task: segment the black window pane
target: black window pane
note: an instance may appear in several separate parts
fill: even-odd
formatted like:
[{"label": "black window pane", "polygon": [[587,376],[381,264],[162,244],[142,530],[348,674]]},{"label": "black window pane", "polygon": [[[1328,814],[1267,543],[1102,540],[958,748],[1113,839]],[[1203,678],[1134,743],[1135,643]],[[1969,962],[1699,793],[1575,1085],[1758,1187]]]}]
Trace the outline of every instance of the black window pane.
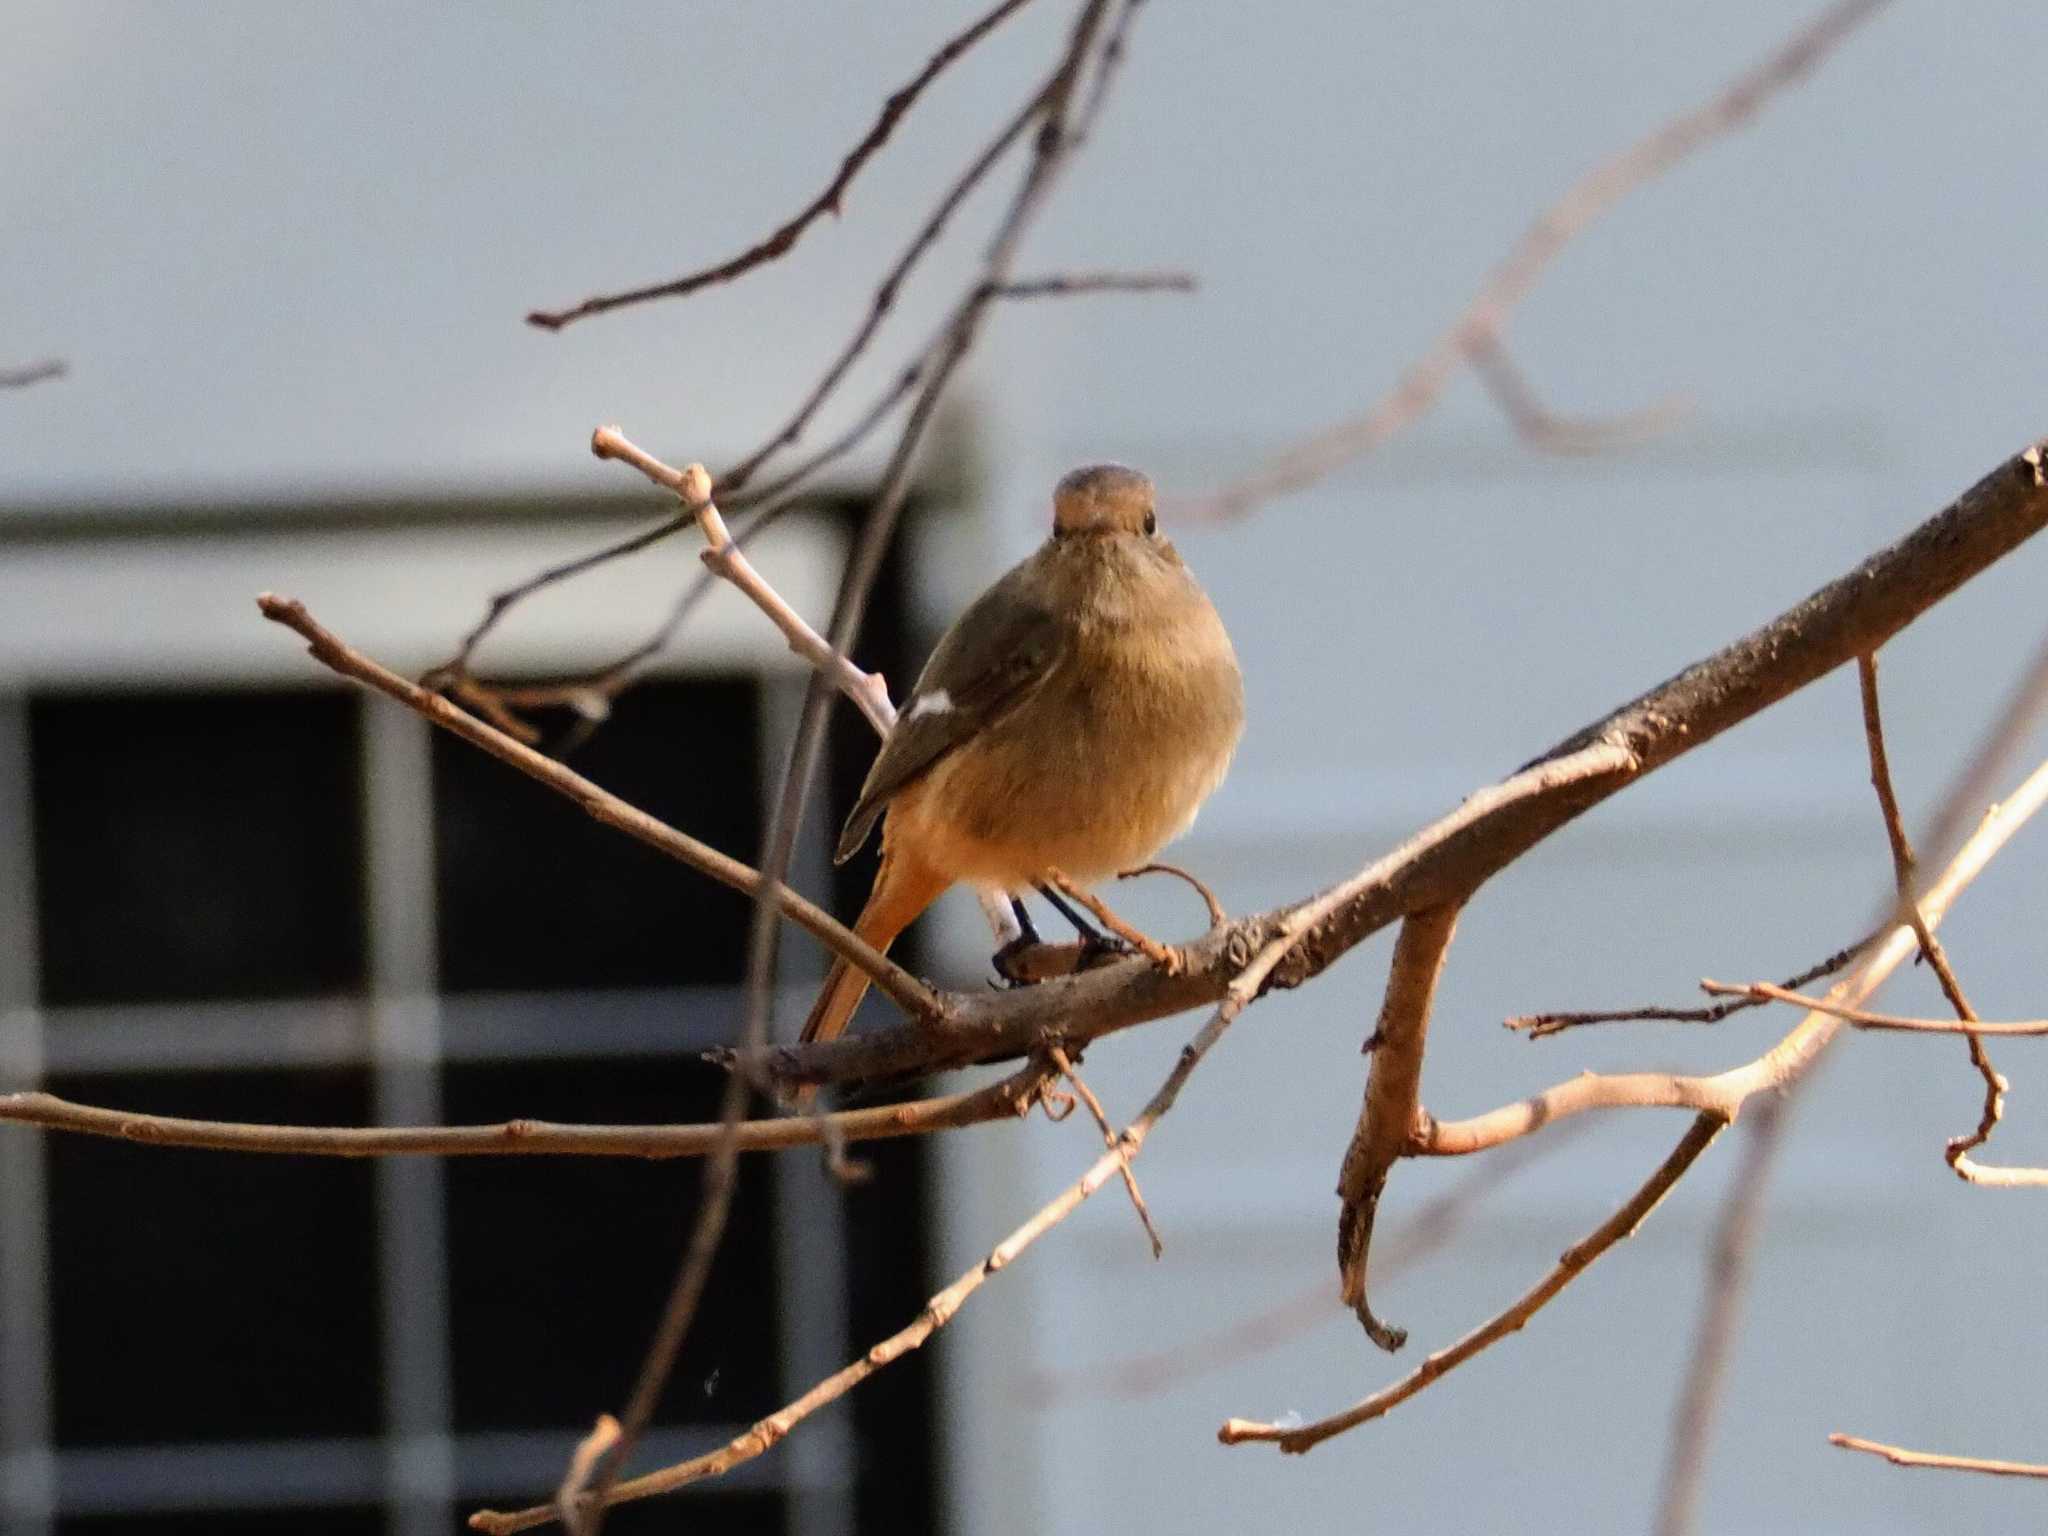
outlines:
[{"label": "black window pane", "polygon": [[[59,1444],[96,1445],[376,1433],[381,1414],[371,1166],[330,1159],[223,1155],[83,1137],[52,1137],[48,1144],[56,1438]],[[54,1079],[51,1091],[103,1104],[192,1117],[361,1125],[370,1117],[367,1080],[352,1070]]]},{"label": "black window pane", "polygon": [[358,716],[355,698],[336,691],[41,697],[30,704],[29,723],[43,996],[50,1004],[263,997],[329,992],[357,986],[364,973],[364,925],[361,918]]},{"label": "black window pane", "polygon": [[380,1536],[387,1528],[386,1517],[377,1507],[361,1506],[339,1508],[207,1511],[181,1513],[74,1516],[57,1521],[57,1536]]},{"label": "black window pane", "polygon": [[[459,740],[440,734],[434,748],[441,978],[448,991],[610,987],[735,981],[743,974],[746,899],[581,813],[572,803]],[[619,698],[611,718],[569,760],[575,770],[671,824],[751,864],[760,838],[762,798],[757,689],[749,681],[646,682]]]},{"label": "black window pane", "polygon": [[[669,1291],[696,1207],[702,1160],[649,1163],[603,1159],[460,1159],[448,1164],[455,1414],[457,1430],[575,1427],[580,1434],[597,1411],[617,1411],[629,1392]],[[657,1419],[670,1423],[747,1422],[777,1406],[776,1271],[770,1169],[763,1159],[745,1160],[719,1259]],[[695,1062],[628,1060],[454,1066],[447,1073],[444,1102],[451,1123],[491,1122],[524,1116],[570,1121],[639,1122],[714,1119],[721,1075]]]},{"label": "black window pane", "polygon": [[[869,1178],[844,1190],[850,1324],[854,1351],[895,1332],[916,1316],[938,1285],[927,1240],[929,1205],[925,1198],[927,1138],[876,1141],[853,1150],[870,1169]],[[914,1351],[862,1384],[852,1397],[857,1453],[857,1508],[860,1530],[906,1534],[938,1530],[936,1446],[930,1428],[935,1392],[933,1351]]]},{"label": "black window pane", "polygon": [[681,1531],[694,1536],[778,1536],[788,1529],[787,1511],[781,1494],[766,1491],[726,1492],[707,1484],[672,1495],[619,1507],[607,1516],[602,1529],[611,1536],[674,1536]]}]

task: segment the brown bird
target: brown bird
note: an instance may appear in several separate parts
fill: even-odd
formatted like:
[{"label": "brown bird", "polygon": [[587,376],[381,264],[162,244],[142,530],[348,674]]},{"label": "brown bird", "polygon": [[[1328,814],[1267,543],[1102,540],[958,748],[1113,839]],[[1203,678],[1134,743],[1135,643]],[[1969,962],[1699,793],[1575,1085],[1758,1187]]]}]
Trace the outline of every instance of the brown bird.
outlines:
[{"label": "brown bird", "polygon": [[[1243,726],[1242,680],[1232,645],[1212,604],[1157,526],[1151,480],[1117,464],[1076,469],[1057,484],[1050,539],[970,605],[939,642],[879,752],[838,843],[837,861],[850,859],[884,816],[881,867],[854,931],[883,950],[944,891],[960,881],[1012,902],[1055,870],[1084,883],[1142,864],[1187,828],[1226,772]],[[837,959],[801,1034],[804,1041],[833,1039],[844,1030],[870,983],[866,974]]]}]

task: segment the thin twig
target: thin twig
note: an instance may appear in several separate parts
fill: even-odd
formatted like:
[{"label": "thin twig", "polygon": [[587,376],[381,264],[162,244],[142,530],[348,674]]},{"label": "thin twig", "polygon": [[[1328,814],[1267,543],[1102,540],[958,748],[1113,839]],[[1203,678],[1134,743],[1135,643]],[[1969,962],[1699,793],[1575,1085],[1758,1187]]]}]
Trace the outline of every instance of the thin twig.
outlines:
[{"label": "thin twig", "polygon": [[1178,975],[1185,963],[1181,952],[1150,937],[1123,919],[1096,895],[1060,871],[1050,870],[1047,880],[1071,899],[1081,904],[1116,937],[1124,941],[1154,965],[1170,975]]},{"label": "thin twig", "polygon": [[[1892,852],[1898,906],[1918,937],[1921,951],[1955,1013],[1966,1026],[1980,1022],[1976,1011],[1966,996],[1946,952],[1920,915],[1914,853],[1905,833],[1891,777],[1882,726],[1875,651],[1858,657],[1859,685],[1873,784],[1878,796]],[[2008,1081],[1994,1066],[1983,1043],[1982,1031],[1966,1027],[1963,1032],[1970,1062],[1982,1081],[1985,1093],[1978,1126],[1967,1135],[1949,1139],[1943,1153],[1950,1167],[1965,1181],[1977,1181],[1982,1174],[2020,1174],[2019,1179],[1999,1182],[2033,1182],[2024,1170],[1994,1170],[1981,1167],[1968,1154],[1987,1142],[2002,1116]],[[2039,1176],[2048,1183],[2048,1171]]]},{"label": "thin twig", "polygon": [[[1714,1005],[1686,1008],[1650,1006],[1623,1009],[1541,1013],[1512,1016],[1502,1021],[1507,1030],[1525,1032],[1530,1040],[1545,1038],[1582,1025],[1635,1021],[1716,1023],[1742,1011],[1763,1005],[1765,998],[1746,996]],[[1837,973],[1884,934],[1879,929],[1778,984],[1789,989],[1801,987],[1817,979]]]},{"label": "thin twig", "polygon": [[[876,288],[863,317],[817,383],[789,418],[741,462],[721,473],[721,482],[736,492],[747,487],[769,458],[798,440],[868,346],[895,305],[903,284],[937,242],[959,208],[1016,144],[1045,109],[1049,91],[1066,70],[1065,58],[942,193],[937,205]],[[944,328],[915,363],[921,380],[943,354],[957,317],[949,317]]]},{"label": "thin twig", "polygon": [[1325,1440],[1385,1414],[1490,1345],[1516,1331],[1603,1253],[1635,1230],[1718,1135],[1727,1122],[1718,1114],[1701,1112],[1669,1156],[1629,1200],[1582,1242],[1569,1249],[1542,1281],[1500,1314],[1445,1348],[1426,1357],[1408,1376],[1336,1415],[1297,1427],[1238,1418],[1227,1419],[1217,1433],[1225,1445],[1265,1441],[1276,1442],[1285,1453],[1303,1453]]},{"label": "thin twig", "polygon": [[[598,820],[745,894],[754,895],[763,885],[760,872],[658,820],[450,702],[379,665],[321,626],[297,600],[264,594],[257,599],[262,615],[304,637],[314,658],[332,670],[386,695],[563,795]],[[947,1007],[938,995],[830,915],[794,891],[781,888],[775,897],[779,910],[870,977],[883,992],[914,1015],[937,1020]]]},{"label": "thin twig", "polygon": [[[1063,1048],[1053,1044],[1048,1051],[1049,1058],[1072,1086],[1100,1128],[1106,1145],[1113,1150],[1119,1150],[1118,1137],[1101,1104]],[[1118,1168],[1129,1198],[1149,1241],[1155,1261],[1163,1256],[1163,1245],[1127,1158],[1123,1158]]]},{"label": "thin twig", "polygon": [[1831,1433],[1828,1438],[1831,1445],[1848,1450],[1871,1453],[1899,1467],[1963,1471],[2010,1477],[2048,1479],[2048,1464],[2028,1463],[1915,1451],[1842,1433]]},{"label": "thin twig", "polygon": [[1121,871],[1116,878],[1121,881],[1156,873],[1174,876],[1193,888],[1204,903],[1209,921],[1209,932],[1216,932],[1228,923],[1227,913],[1209,885],[1189,871],[1177,865],[1156,861],[1129,870]]},{"label": "thin twig", "polygon": [[1701,1315],[1691,1360],[1675,1407],[1656,1536],[1684,1536],[1692,1530],[1716,1413],[1749,1281],[1770,1170],[1783,1139],[1789,1100],[1765,1095],[1750,1116],[1744,1152],[1725,1192],[1721,1213],[1712,1238]]},{"label": "thin twig", "polygon": [[1010,281],[990,288],[991,297],[1002,299],[1027,299],[1109,293],[1195,292],[1199,284],[1193,274],[1179,271],[1141,272],[1106,271],[1061,273]]},{"label": "thin twig", "polygon": [[1759,1003],[1778,1002],[1830,1014],[1856,1026],[1875,1031],[1951,1034],[1975,1033],[1988,1036],[2031,1037],[2048,1035],[2048,1019],[2001,1021],[1939,1019],[1896,1015],[1842,1006],[1787,988],[1763,982],[1729,983],[1703,977],[1700,988],[1710,994],[1748,997]]},{"label": "thin twig", "polygon": [[1562,416],[1550,410],[1510,355],[1498,334],[1483,334],[1469,340],[1468,360],[1522,440],[1544,451],[1561,454],[1592,454],[1639,442],[1664,433],[1690,413],[1691,403],[1683,397],[1671,396],[1634,411],[1606,417]]},{"label": "thin twig", "polygon": [[579,1502],[594,1470],[600,1461],[620,1441],[621,1425],[611,1414],[600,1414],[591,1432],[576,1445],[555,1498],[556,1516],[570,1536],[588,1536],[589,1529]]},{"label": "thin twig", "polygon": [[[421,685],[438,692],[470,680],[470,670],[476,651],[511,608],[538,592],[594,568],[646,549],[690,525],[694,515],[687,509],[633,535],[546,568],[489,598],[483,616],[462,638],[454,655],[422,676]],[[473,695],[466,695],[465,702],[480,703]]]},{"label": "thin twig", "polygon": [[70,370],[68,364],[60,358],[47,358],[23,365],[0,368],[0,389],[17,389],[66,376]]},{"label": "thin twig", "polygon": [[525,316],[529,324],[555,331],[582,318],[655,299],[682,297],[710,285],[728,282],[792,249],[809,226],[826,213],[840,214],[846,190],[869,159],[880,150],[924,89],[945,69],[1030,1],[1003,0],[944,44],[913,79],[890,96],[867,134],[845,157],[833,179],[812,202],[764,239],[728,260],[672,280],[627,291],[587,298],[571,308],[554,311],[536,310]]},{"label": "thin twig", "polygon": [[700,555],[707,569],[734,585],[778,627],[794,653],[804,658],[862,710],[877,733],[885,736],[895,723],[896,711],[883,678],[877,673],[864,672],[817,633],[757,571],[733,539],[715,503],[711,478],[700,463],[677,470],[637,447],[616,426],[602,426],[593,433],[590,450],[597,458],[622,461],[679,497],[703,532],[707,547]]},{"label": "thin twig", "polygon": [[1385,443],[1430,410],[1460,365],[1501,336],[1509,313],[1526,297],[1547,267],[1572,240],[1635,188],[1661,174],[1699,148],[1748,121],[1769,99],[1811,71],[1854,27],[1882,5],[1885,0],[1837,0],[1765,60],[1703,104],[1663,124],[1649,136],[1587,173],[1534,221],[1461,314],[1386,396],[1363,414],[1331,426],[1282,452],[1254,473],[1178,511],[1179,517],[1233,518],[1276,496],[1305,487]]},{"label": "thin twig", "polygon": [[[614,1157],[653,1160],[700,1157],[711,1153],[722,1129],[719,1123],[667,1125],[576,1125],[528,1119],[467,1126],[337,1127],[247,1123],[190,1119],[82,1104],[41,1092],[0,1093],[0,1121],[148,1145],[258,1154],[355,1158],[402,1156]],[[1045,1080],[1044,1068],[1032,1063],[1007,1077],[974,1091],[886,1105],[840,1110],[824,1117],[789,1116],[741,1121],[735,1138],[741,1151],[764,1152],[826,1144],[834,1138],[847,1143],[925,1134],[1018,1117],[1036,1102]]]}]

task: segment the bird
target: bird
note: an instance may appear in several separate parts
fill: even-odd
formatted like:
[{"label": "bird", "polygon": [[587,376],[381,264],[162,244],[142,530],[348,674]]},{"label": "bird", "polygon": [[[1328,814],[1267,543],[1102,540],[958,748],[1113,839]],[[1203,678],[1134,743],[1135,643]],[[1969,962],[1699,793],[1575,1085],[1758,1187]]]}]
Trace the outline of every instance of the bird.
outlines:
[{"label": "bird", "polygon": [[[1057,872],[1085,884],[1143,864],[1191,825],[1201,805],[1223,781],[1244,727],[1243,678],[1229,637],[1211,601],[1158,526],[1153,481],[1131,468],[1106,462],[1075,469],[1057,482],[1050,537],[965,609],[938,642],[878,752],[837,844],[834,862],[845,863],[882,826],[880,866],[854,932],[883,952],[944,890],[964,881],[988,901],[1006,898],[1030,934],[1020,895]],[[846,1029],[871,978],[836,958],[800,1036],[806,1042],[831,1040]]]}]

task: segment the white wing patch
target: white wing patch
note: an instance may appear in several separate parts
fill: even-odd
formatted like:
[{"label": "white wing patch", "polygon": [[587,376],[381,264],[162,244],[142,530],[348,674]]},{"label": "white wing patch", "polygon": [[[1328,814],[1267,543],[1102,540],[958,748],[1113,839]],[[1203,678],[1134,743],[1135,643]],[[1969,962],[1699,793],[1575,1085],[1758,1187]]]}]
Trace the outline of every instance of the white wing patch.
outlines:
[{"label": "white wing patch", "polygon": [[954,706],[947,690],[939,689],[916,698],[906,716],[907,721],[915,721],[924,717],[951,712]]}]

